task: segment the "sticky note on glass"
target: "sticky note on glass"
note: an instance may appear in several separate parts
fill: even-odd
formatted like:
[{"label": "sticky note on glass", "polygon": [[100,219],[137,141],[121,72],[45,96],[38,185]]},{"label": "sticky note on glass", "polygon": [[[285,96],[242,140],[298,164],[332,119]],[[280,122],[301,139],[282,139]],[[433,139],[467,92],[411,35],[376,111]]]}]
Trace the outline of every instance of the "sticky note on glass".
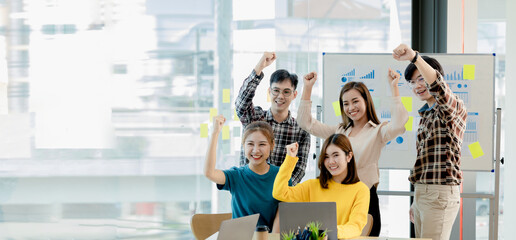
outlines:
[{"label": "sticky note on glass", "polygon": [[230,89],[223,89],[223,103],[229,103],[230,101]]},{"label": "sticky note on glass", "polygon": [[230,134],[229,127],[230,126],[227,125],[223,126],[222,131],[222,139],[225,140],[229,139],[230,138]]},{"label": "sticky note on glass", "polygon": [[339,101],[336,101],[332,103],[334,111],[335,111],[335,115],[337,116],[341,116],[341,112],[340,105]]},{"label": "sticky note on glass", "polygon": [[213,117],[217,116],[217,108],[210,108],[210,114],[209,121],[212,122],[213,122]]},{"label": "sticky note on glass", "polygon": [[206,123],[204,123],[200,125],[200,137],[203,138],[207,138],[208,136],[208,124]]},{"label": "sticky note on glass", "polygon": [[413,117],[411,116],[409,116],[409,118],[405,125],[406,132],[407,131],[413,131]]},{"label": "sticky note on glass", "polygon": [[234,119],[235,121],[239,121],[239,117],[237,116],[236,109],[234,111]]},{"label": "sticky note on glass", "polygon": [[412,97],[401,97],[401,99],[402,103],[408,112],[412,112]]},{"label": "sticky note on glass", "polygon": [[240,137],[240,131],[241,131],[240,127],[234,127],[233,130],[233,134],[234,132],[233,137]]},{"label": "sticky note on glass", "polygon": [[473,143],[468,145],[469,150],[473,157],[475,159],[484,155],[484,154],[479,142],[475,142]]},{"label": "sticky note on glass", "polygon": [[463,79],[468,80],[474,80],[475,78],[475,65],[463,65]]},{"label": "sticky note on glass", "polygon": [[228,142],[223,142],[222,145],[222,150],[223,154],[229,154],[230,152],[230,143]]}]

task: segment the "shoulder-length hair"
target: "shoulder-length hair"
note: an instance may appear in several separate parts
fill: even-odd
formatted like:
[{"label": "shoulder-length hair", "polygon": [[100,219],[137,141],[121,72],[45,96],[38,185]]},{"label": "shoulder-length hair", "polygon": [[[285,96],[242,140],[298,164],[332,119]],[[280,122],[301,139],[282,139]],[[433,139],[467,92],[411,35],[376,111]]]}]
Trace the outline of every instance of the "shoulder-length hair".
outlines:
[{"label": "shoulder-length hair", "polygon": [[344,129],[354,126],[353,120],[348,117],[345,113],[343,99],[343,95],[347,92],[353,89],[357,90],[363,98],[365,102],[366,106],[366,114],[368,121],[371,121],[376,124],[381,124],[377,116],[372,98],[368,89],[364,83],[360,82],[350,81],[343,86],[340,93],[339,101],[341,110],[342,120],[341,127]]},{"label": "shoulder-length hair", "polygon": [[[328,188],[328,182],[332,177],[331,173],[327,170],[324,163],[328,146],[332,144],[335,145],[344,151],[346,155],[353,152],[351,144],[349,140],[345,135],[341,134],[333,134],[325,140],[320,154],[318,163],[318,167],[320,171],[319,181],[322,188]],[[353,155],[351,159],[347,164],[347,175],[341,183],[344,184],[351,184],[359,182],[360,180],[358,176],[354,155]]]},{"label": "shoulder-length hair", "polygon": [[245,127],[245,130],[242,139],[242,144],[245,144],[245,141],[249,135],[253,133],[258,131],[260,132],[266,137],[268,141],[271,146],[271,151],[274,147],[274,137],[273,130],[269,123],[268,123],[264,121],[257,121],[251,123]]}]

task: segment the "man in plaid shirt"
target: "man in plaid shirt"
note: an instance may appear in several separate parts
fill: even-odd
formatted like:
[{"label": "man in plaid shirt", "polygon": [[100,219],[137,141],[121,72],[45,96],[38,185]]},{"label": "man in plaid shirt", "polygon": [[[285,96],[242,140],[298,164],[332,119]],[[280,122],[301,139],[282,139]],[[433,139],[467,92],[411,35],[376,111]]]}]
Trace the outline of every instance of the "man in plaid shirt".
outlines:
[{"label": "man in plaid shirt", "polygon": [[[310,147],[310,134],[300,128],[289,110],[290,103],[294,100],[297,95],[296,89],[298,81],[297,75],[291,74],[287,71],[281,69],[276,71],[271,75],[270,86],[268,90],[271,100],[271,107],[265,111],[259,106],[254,106],[252,101],[255,94],[256,89],[264,76],[262,70],[274,62],[277,55],[273,52],[265,52],[250,75],[245,79],[236,101],[236,112],[245,129],[248,124],[255,121],[264,121],[269,123],[273,129],[275,141],[274,148],[269,158],[270,164],[280,166],[283,162],[286,156],[286,146],[295,142],[299,142],[299,160],[293,172],[291,180],[293,185],[299,183],[304,176]],[[241,150],[240,165],[246,165],[248,161]]]},{"label": "man in plaid shirt", "polygon": [[423,56],[404,44],[402,44],[392,51],[396,60],[406,60],[411,61],[405,72],[405,77],[414,94],[426,103],[419,111],[421,118],[418,129],[416,146],[417,150],[417,159],[409,177],[410,182],[415,185],[414,201],[410,210],[411,221],[414,222],[416,237],[421,238],[430,238],[434,240],[449,239],[452,228],[460,206],[460,191],[459,186],[462,182],[461,159],[461,148],[466,127],[467,112],[464,102],[455,95],[443,79],[444,72],[438,61],[429,57]]}]

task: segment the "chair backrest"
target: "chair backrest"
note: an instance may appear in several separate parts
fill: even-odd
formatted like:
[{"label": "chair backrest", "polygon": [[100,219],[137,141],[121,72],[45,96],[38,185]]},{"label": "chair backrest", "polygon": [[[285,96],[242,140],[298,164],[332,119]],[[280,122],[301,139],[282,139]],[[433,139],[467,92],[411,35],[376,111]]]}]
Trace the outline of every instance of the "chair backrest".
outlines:
[{"label": "chair backrest", "polygon": [[370,233],[372,229],[373,223],[374,219],[373,221],[373,216],[370,214],[368,214],[367,218],[367,222],[362,231],[361,237],[362,236],[369,236]]},{"label": "chair backrest", "polygon": [[224,213],[220,214],[194,214],[191,219],[191,226],[192,232],[196,239],[200,240],[204,240],[219,230],[222,221],[226,220],[231,219],[232,215],[231,213]]}]

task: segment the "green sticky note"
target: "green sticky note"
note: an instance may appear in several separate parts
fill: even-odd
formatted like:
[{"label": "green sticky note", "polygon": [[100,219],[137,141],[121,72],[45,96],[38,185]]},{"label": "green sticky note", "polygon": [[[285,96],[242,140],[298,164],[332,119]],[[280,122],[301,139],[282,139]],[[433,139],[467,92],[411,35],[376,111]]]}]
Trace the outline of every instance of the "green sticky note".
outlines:
[{"label": "green sticky note", "polygon": [[223,111],[222,109],[222,114],[226,119],[230,119],[231,117],[231,110],[229,109],[224,109]]},{"label": "green sticky note", "polygon": [[213,122],[213,117],[217,116],[218,110],[217,112],[217,108],[210,108],[210,114],[209,121],[212,122]]},{"label": "green sticky note", "polygon": [[240,127],[234,127],[233,130],[233,134],[234,132],[233,137],[240,137],[240,131],[241,131]]},{"label": "green sticky note", "polygon": [[230,126],[227,125],[223,126],[222,133],[222,139],[225,140],[229,139],[230,138],[230,134],[229,127]]},{"label": "green sticky note", "polygon": [[401,100],[404,106],[408,112],[412,112],[412,97],[401,97]]},{"label": "green sticky note", "polygon": [[334,110],[336,116],[341,116],[341,112],[340,105],[339,101],[336,101],[332,103]]},{"label": "green sticky note", "polygon": [[208,124],[206,123],[204,123],[200,125],[200,137],[203,138],[208,138]]},{"label": "green sticky note", "polygon": [[468,145],[469,150],[473,157],[475,159],[484,155],[484,154],[479,142],[478,141]]},{"label": "green sticky note", "polygon": [[405,125],[406,131],[413,131],[413,117],[411,116],[409,116],[409,118]]},{"label": "green sticky note", "polygon": [[223,89],[223,103],[229,103],[230,101],[230,89]]},{"label": "green sticky note", "polygon": [[463,65],[463,75],[464,73],[463,79],[468,80],[474,80],[475,78],[475,65]]},{"label": "green sticky note", "polygon": [[230,144],[228,140],[227,142],[223,142],[222,145],[222,150],[223,154],[229,154],[230,152]]}]

